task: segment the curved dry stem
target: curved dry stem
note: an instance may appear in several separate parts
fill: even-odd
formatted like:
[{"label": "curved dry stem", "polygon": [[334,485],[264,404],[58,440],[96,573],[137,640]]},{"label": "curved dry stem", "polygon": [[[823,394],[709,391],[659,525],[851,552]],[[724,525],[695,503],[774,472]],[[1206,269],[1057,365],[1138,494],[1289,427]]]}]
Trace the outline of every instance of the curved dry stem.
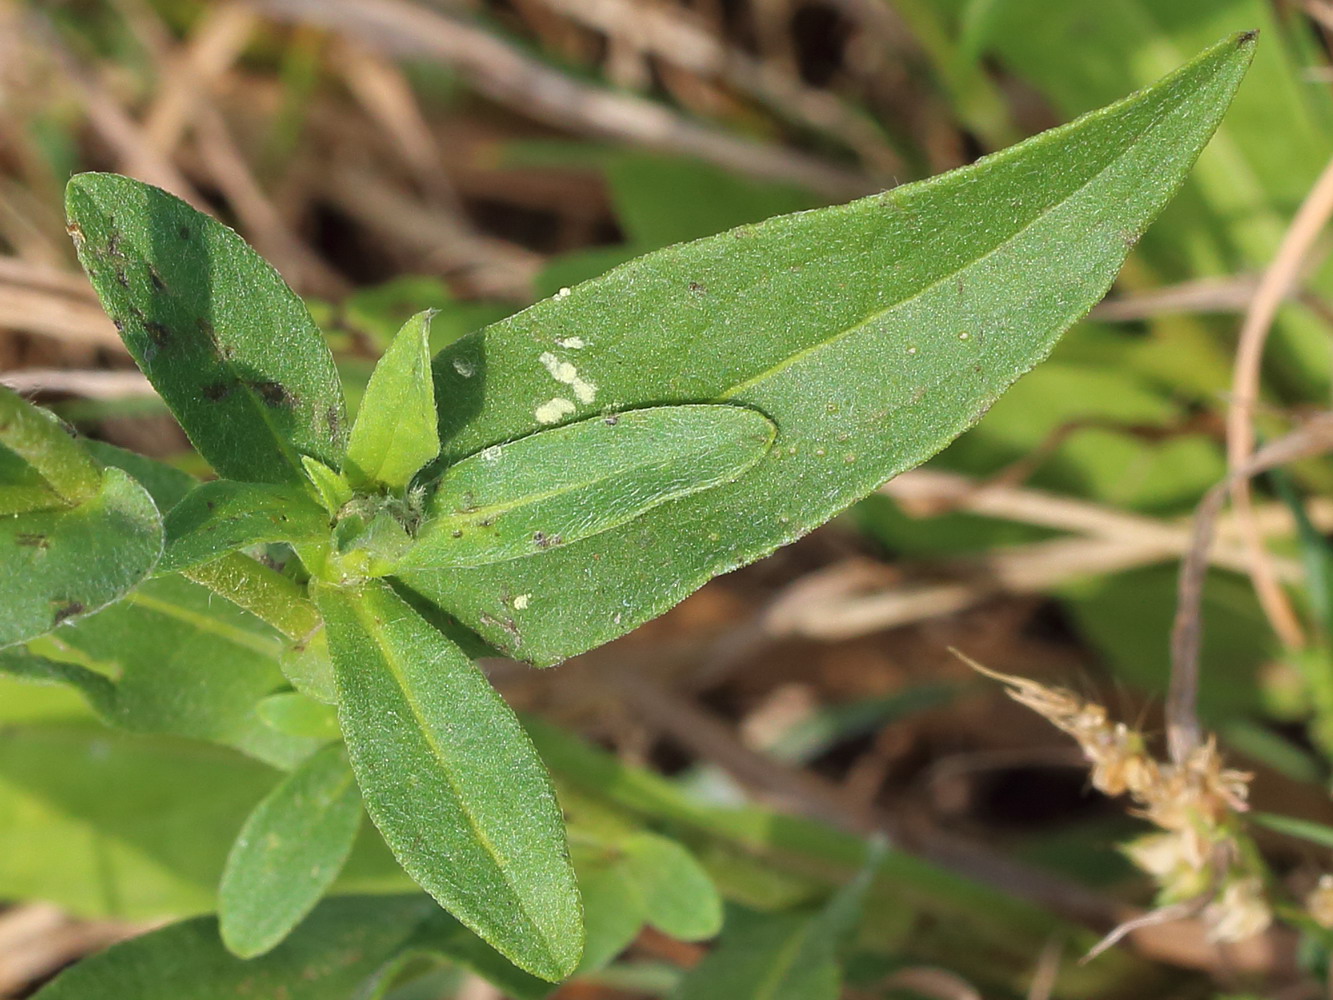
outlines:
[{"label": "curved dry stem", "polygon": [[1285,234],[1274,259],[1264,273],[1242,323],[1233,370],[1232,394],[1226,421],[1228,466],[1231,470],[1230,491],[1245,546],[1250,556],[1250,574],[1258,599],[1272,627],[1285,646],[1299,648],[1306,642],[1304,630],[1277,578],[1256,521],[1249,475],[1239,475],[1254,452],[1255,439],[1253,420],[1258,399],[1263,351],[1279,307],[1296,283],[1315,241],[1333,213],[1333,160],[1329,162],[1310,191]]}]

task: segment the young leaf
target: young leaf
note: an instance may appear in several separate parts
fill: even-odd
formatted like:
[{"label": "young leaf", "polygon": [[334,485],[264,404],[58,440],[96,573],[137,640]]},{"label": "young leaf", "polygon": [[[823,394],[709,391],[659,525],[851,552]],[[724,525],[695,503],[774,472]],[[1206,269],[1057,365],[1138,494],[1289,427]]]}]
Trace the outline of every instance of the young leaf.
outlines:
[{"label": "young leaf", "polygon": [[448,468],[431,498],[416,543],[399,565],[414,567],[473,566],[537,554],[614,528],[669,500],[734,481],[764,456],[777,430],[761,413],[741,407],[697,405],[647,408],[590,419],[533,434],[505,445],[493,446]]},{"label": "young leaf", "polygon": [[831,954],[814,956],[807,953],[807,941],[818,918],[796,914],[765,915],[761,916],[737,913],[734,925],[731,920],[718,946],[684,977],[670,1000],[837,1000],[841,992],[841,969]]},{"label": "young leaf", "polygon": [[199,485],[170,511],[165,520],[166,548],[159,570],[164,572],[178,570],[213,560],[245,546],[266,542],[311,542],[328,539],[330,530],[329,514],[303,490],[292,486],[217,480]]},{"label": "young leaf", "polygon": [[246,821],[227,860],[219,890],[219,919],[222,939],[232,953],[247,959],[270,951],[309,913],[336,877],[348,857],[361,822],[361,800],[342,745],[331,745],[316,753],[290,774],[260,803]]},{"label": "young leaf", "polygon": [[705,940],[714,936],[721,930],[723,919],[722,901],[711,879],[699,863],[684,847],[670,839],[647,832],[641,832],[631,836],[619,845],[624,854],[622,865],[626,877],[643,902],[643,913],[646,921],[672,937],[689,941]]},{"label": "young leaf", "polygon": [[115,946],[68,969],[37,994],[38,1000],[234,1000],[239,997],[268,998],[282,997],[286,1000],[351,1000],[379,970],[415,946],[417,930],[430,916],[430,902],[422,897],[349,897],[325,901],[284,945],[264,957],[246,962],[227,953],[218,939],[217,922],[212,918],[200,918],[169,926]]},{"label": "young leaf", "polygon": [[[714,575],[761,557],[809,531],[898,473],[930,457],[976,420],[1006,387],[1048,354],[1059,335],[1106,292],[1131,246],[1172,195],[1220,120],[1251,59],[1252,35],[1226,39],[1160,83],[1110,107],[954,172],[839,207],[780,218],[650,254],[452,345],[434,363],[445,462],[527,435],[556,413],[547,401],[564,398],[560,419],[671,402],[732,402],[763,411],[780,429],[768,458],[736,483],[664,506],[622,526],[548,553],[538,574],[513,562],[466,568],[413,566],[403,581],[508,654],[545,666],[606,641],[663,612]],[[544,613],[526,620],[513,617],[505,597],[523,592]]]},{"label": "young leaf", "polygon": [[281,733],[322,742],[329,742],[340,739],[341,733],[338,724],[336,710],[330,706],[298,692],[290,691],[271,695],[258,703],[257,712],[265,724]]},{"label": "young leaf", "polygon": [[233,552],[220,558],[182,570],[183,576],[208,588],[295,641],[304,641],[323,624],[317,610],[306,595],[304,587],[259,561],[241,553]]},{"label": "young leaf", "polygon": [[81,442],[83,446],[102,465],[117,468],[129,474],[146,489],[161,512],[166,514],[200,482],[193,476],[183,470],[140,454],[95,439],[88,439]]},{"label": "young leaf", "polygon": [[61,426],[55,418],[29,403],[11,389],[0,385],[0,444],[25,461],[41,478],[61,504],[73,506],[91,498],[98,492],[101,484],[101,472],[92,458]]},{"label": "young leaf", "polygon": [[401,494],[416,473],[440,452],[433,386],[430,373],[429,330],[432,311],[424,311],[408,320],[377,364],[359,406],[345,457],[345,470],[352,485],[364,488],[378,485]]},{"label": "young leaf", "polygon": [[381,581],[369,581],[359,588],[317,587],[316,601],[325,618],[337,681],[341,726],[368,811],[405,870],[457,918],[522,969],[545,979],[557,981],[570,974],[578,963],[583,938],[578,890],[566,850],[562,816],[547,774],[516,717],[473,663]]},{"label": "young leaf", "polygon": [[78,256],[103,305],[119,329],[128,349],[206,460],[224,477],[243,481],[298,484],[303,481],[301,455],[310,455],[335,468],[341,461],[346,436],[343,394],[330,352],[304,305],[275,271],[233,231],[163,191],[123,176],[89,173],[74,176],[66,190],[66,208]]},{"label": "young leaf", "polygon": [[0,552],[6,553],[0,579],[0,647],[46,634],[61,623],[91,613],[123,596],[152,570],[162,551],[162,522],[151,497],[131,477],[115,468],[104,472],[97,493],[77,506],[0,518]]}]

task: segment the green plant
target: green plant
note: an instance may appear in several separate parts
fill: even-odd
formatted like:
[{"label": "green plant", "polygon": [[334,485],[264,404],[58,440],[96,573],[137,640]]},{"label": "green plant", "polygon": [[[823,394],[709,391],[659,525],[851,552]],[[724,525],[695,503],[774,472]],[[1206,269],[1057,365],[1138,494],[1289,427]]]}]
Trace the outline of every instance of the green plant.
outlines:
[{"label": "green plant", "polygon": [[[1254,48],[1251,34],[1228,38],[1149,90],[961,170],[844,206],[787,216],[649,254],[428,355],[429,314],[410,319],[385,351],[350,426],[332,357],[303,304],[235,233],[161,191],[119,176],[84,173],[69,183],[66,209],[79,257],[127,346],[219,479],[205,483],[116,449],[73,441],[57,423],[10,392],[0,395],[0,501],[12,566],[0,583],[0,670],[75,686],[105,721],[132,731],[203,739],[238,749],[288,772],[251,814],[227,858],[219,895],[221,939],[250,965],[228,964],[207,923],[186,923],[114,950],[58,979],[43,996],[178,994],[180,982],[153,970],[170,955],[224,985],[248,975],[314,998],[392,979],[415,954],[443,954],[525,997],[588,966],[580,894],[556,794],[531,738],[471,659],[490,651],[546,667],[630,631],[714,577],[794,540],[953,440],[1107,291],[1130,248],[1177,188],[1228,106]],[[597,949],[648,921],[682,937],[711,937],[722,910],[707,878],[680,846],[586,805],[569,789],[564,807],[589,817],[573,845],[635,888]],[[792,989],[822,996],[839,977],[835,956],[865,879],[810,918],[758,923],[753,939],[791,956]],[[402,869],[458,922],[412,898],[320,901],[354,852],[363,804]],[[199,641],[191,661],[170,656],[181,641],[161,621]]]}]

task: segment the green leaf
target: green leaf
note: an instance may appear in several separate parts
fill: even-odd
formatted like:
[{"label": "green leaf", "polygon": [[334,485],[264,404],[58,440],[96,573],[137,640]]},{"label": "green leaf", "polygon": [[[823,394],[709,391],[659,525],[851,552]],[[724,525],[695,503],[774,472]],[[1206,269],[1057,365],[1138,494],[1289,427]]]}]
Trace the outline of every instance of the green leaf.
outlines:
[{"label": "green leaf", "polygon": [[291,486],[218,480],[199,485],[175,506],[165,518],[166,548],[159,570],[164,572],[182,569],[215,559],[222,555],[253,544],[269,542],[312,542],[328,539],[330,530],[329,514],[303,490]]},{"label": "green leaf", "polygon": [[152,570],[162,551],[162,522],[150,495],[127,474],[111,468],[102,477],[98,493],[76,506],[54,511],[38,511],[0,518],[0,551],[6,552],[0,577],[0,646],[10,645],[45,634],[61,624],[98,610],[123,596]]},{"label": "green leaf", "polygon": [[227,953],[218,939],[217,921],[207,917],[173,925],[115,946],[70,968],[37,994],[38,1000],[107,1000],[112,997],[139,1000],[235,1000],[244,997],[296,1000],[361,1000],[363,987],[400,954],[414,947],[417,930],[430,915],[430,901],[417,897],[349,897],[330,900],[321,905],[286,943],[264,957],[246,962]]},{"label": "green leaf", "polygon": [[0,444],[22,459],[35,471],[57,499],[58,504],[72,506],[94,497],[101,487],[101,472],[94,460],[64,429],[56,418],[32,405],[11,389],[0,385]]},{"label": "green leaf", "polygon": [[[756,408],[780,430],[768,458],[735,484],[673,502],[621,526],[546,554],[539,575],[521,564],[411,569],[402,580],[509,655],[545,666],[604,642],[663,612],[710,578],[797,539],[891,477],[933,455],[976,420],[1012,382],[1046,356],[1060,334],[1106,293],[1129,249],[1173,194],[1225,111],[1252,55],[1252,35],[1230,37],[1160,83],[1124,101],[957,171],[839,207],[783,217],[646,256],[450,346],[434,363],[446,462],[531,434],[553,397],[575,399],[559,365],[573,364],[586,391],[567,417],[667,403],[728,402]],[[506,601],[523,593],[542,615],[516,622]]]},{"label": "green leaf", "polygon": [[325,618],[337,680],[341,725],[368,811],[405,870],[457,918],[522,969],[553,982],[571,974],[579,959],[583,937],[577,888],[566,850],[562,817],[547,774],[516,717],[473,663],[381,581],[369,581],[359,588],[317,587],[316,601]]},{"label": "green leaf", "polygon": [[312,602],[307,599],[304,588],[279,572],[241,553],[231,553],[220,558],[188,568],[182,574],[227,599],[293,640],[305,641],[323,624]]},{"label": "green leaf", "polygon": [[722,901],[712,880],[692,855],[677,842],[651,833],[640,832],[626,839],[619,846],[624,855],[622,866],[625,877],[642,900],[645,920],[672,937],[688,941],[704,940],[713,937],[721,930],[723,919]]},{"label": "green leaf", "polygon": [[1250,819],[1258,825],[1283,834],[1317,844],[1326,848],[1333,848],[1333,827],[1313,821],[1270,813],[1252,813]]},{"label": "green leaf", "polygon": [[251,615],[229,603],[217,600],[209,590],[173,575],[147,581],[118,604],[61,629],[34,651],[83,670],[65,668],[59,679],[76,685],[108,723],[134,732],[182,735],[234,747],[279,767],[291,767],[324,742],[282,734],[265,724],[256,712],[258,701],[286,684],[277,662],[283,645],[277,634]]},{"label": "green leaf", "polygon": [[326,742],[339,739],[341,734],[338,724],[336,711],[330,706],[298,692],[283,692],[267,697],[258,703],[257,712],[266,724],[279,732],[298,737]]},{"label": "green leaf", "polygon": [[440,453],[433,387],[430,374],[429,333],[432,311],[423,311],[406,322],[379,361],[362,398],[348,444],[344,467],[353,486],[363,487],[378,485],[402,493],[418,470]]},{"label": "green leaf", "polygon": [[210,912],[226,854],[249,809],[272,787],[276,776],[270,768],[225,748],[176,738],[128,735],[91,720],[5,727],[0,734],[0,892],[7,900],[42,899],[82,917],[148,920]]},{"label": "green leaf", "polygon": [[120,469],[135,478],[148,492],[161,512],[167,513],[198,484],[198,480],[188,473],[175,467],[128,450],[98,440],[88,439],[81,443],[102,465]]},{"label": "green leaf", "polygon": [[613,529],[670,500],[736,480],[763,457],[774,439],[775,427],[759,412],[736,406],[673,406],[630,411],[581,421],[487,449],[448,468],[430,499],[417,541],[399,565],[413,567],[474,566],[538,554]]},{"label": "green leaf", "polygon": [[286,777],[251,813],[230,852],[219,889],[219,918],[222,938],[230,952],[247,959],[270,951],[310,912],[335,879],[349,855],[361,821],[361,800],[342,746],[332,744],[314,755]]},{"label": "green leaf", "polygon": [[224,477],[243,481],[297,484],[303,480],[301,456],[308,455],[336,468],[342,457],[346,433],[343,397],[331,354],[300,299],[236,233],[164,191],[119,175],[87,173],[74,177],[67,187],[66,208],[79,259],[135,360],[169,406],[200,453]]},{"label": "green leaf", "polygon": [[737,913],[724,934],[719,945],[684,977],[671,1000],[837,1000],[841,992],[841,970],[830,954],[812,956],[807,951],[807,941],[817,918],[795,914],[760,916]]}]

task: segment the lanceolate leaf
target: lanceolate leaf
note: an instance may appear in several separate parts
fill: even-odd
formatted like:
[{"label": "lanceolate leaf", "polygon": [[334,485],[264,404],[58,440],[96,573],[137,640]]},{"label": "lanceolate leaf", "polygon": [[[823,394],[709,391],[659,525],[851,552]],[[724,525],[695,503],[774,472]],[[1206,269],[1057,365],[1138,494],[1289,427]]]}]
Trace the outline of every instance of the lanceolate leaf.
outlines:
[{"label": "lanceolate leaf", "polygon": [[359,588],[318,587],[315,598],[325,618],[337,681],[341,724],[367,810],[406,871],[456,917],[521,968],[545,979],[560,980],[576,967],[582,946],[581,910],[574,875],[567,856],[562,817],[547,774],[514,714],[472,662],[381,581],[370,581]]},{"label": "lanceolate leaf", "polygon": [[774,439],[775,428],[761,413],[738,406],[682,406],[652,408],[594,418],[532,435],[505,445],[491,447],[450,467],[431,498],[416,544],[402,562],[414,567],[473,566],[542,553],[616,527],[669,500],[735,480],[762,458]]},{"label": "lanceolate leaf", "polygon": [[75,507],[0,517],[0,552],[4,552],[0,583],[0,646],[14,644],[47,633],[61,623],[93,612],[124,595],[151,571],[162,551],[162,522],[153,501],[141,486],[121,470],[107,469],[103,475],[97,493]]},{"label": "lanceolate leaf", "polygon": [[332,883],[350,853],[361,820],[361,800],[342,745],[331,745],[316,753],[289,775],[261,802],[247,820],[229,856],[219,889],[219,917],[222,937],[229,950],[245,959],[270,951],[305,917]]},{"label": "lanceolate leaf", "polygon": [[[605,641],[660,613],[708,579],[800,537],[889,478],[931,456],[977,419],[1005,388],[1047,354],[1059,335],[1106,292],[1131,246],[1173,194],[1225,111],[1251,57],[1253,38],[1229,38],[1147,91],[958,171],[836,208],[789,216],[653,253],[456,343],[436,358],[435,371],[445,461],[455,461],[531,433],[547,419],[576,420],[601,412],[669,403],[727,402],[756,408],[777,424],[778,436],[767,458],[735,484],[675,501],[624,525],[546,554],[538,572],[520,562],[406,571],[403,580],[510,655],[547,665]],[[540,614],[514,613],[507,600],[522,593]]]},{"label": "lanceolate leaf", "polygon": [[301,455],[310,455],[336,468],[341,462],[346,433],[343,397],[330,352],[304,306],[273,269],[233,231],[163,191],[125,177],[106,174],[80,174],[70,181],[66,197],[70,228],[81,263],[134,358],[172,410],[199,451],[220,474],[239,481],[301,483]]},{"label": "lanceolate leaf", "polygon": [[360,403],[346,454],[346,473],[354,486],[378,485],[401,492],[419,469],[438,455],[439,445],[432,381],[430,376],[429,333],[431,311],[419,313],[406,322],[378,363]]},{"label": "lanceolate leaf", "polygon": [[212,560],[242,547],[264,542],[304,542],[328,539],[330,528],[328,513],[303,490],[291,486],[218,480],[200,485],[177,504],[165,518],[166,548],[159,570],[166,571],[179,570]]}]

